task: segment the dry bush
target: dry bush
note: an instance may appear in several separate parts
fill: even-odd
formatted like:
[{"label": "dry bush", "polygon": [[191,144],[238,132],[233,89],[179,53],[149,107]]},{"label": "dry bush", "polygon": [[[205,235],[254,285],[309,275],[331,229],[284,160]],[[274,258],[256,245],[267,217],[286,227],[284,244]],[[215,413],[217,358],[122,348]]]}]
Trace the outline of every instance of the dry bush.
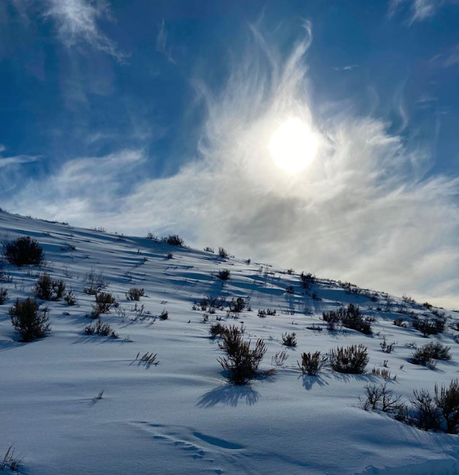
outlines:
[{"label": "dry bush", "polygon": [[428,390],[423,389],[418,391],[414,389],[412,399],[411,397],[412,408],[411,412],[414,413],[414,417],[412,421],[418,428],[426,430],[439,430],[441,427],[441,413],[437,406],[434,398]]},{"label": "dry bush", "polygon": [[144,289],[137,288],[133,287],[135,288],[130,288],[126,296],[127,299],[133,301],[139,301],[140,299],[141,296],[142,298],[145,294],[145,293]]},{"label": "dry bush", "polygon": [[438,342],[432,342],[419,348],[417,348],[410,358],[410,362],[414,364],[430,367],[432,370],[435,366],[435,360],[451,360],[450,347],[445,346]]},{"label": "dry bush", "polygon": [[63,280],[57,280],[53,279],[47,274],[40,275],[34,288],[34,293],[36,298],[43,300],[50,301],[55,301],[59,300],[63,298],[66,286]]},{"label": "dry bush", "polygon": [[382,369],[374,367],[371,372],[371,374],[376,376],[380,376],[385,379],[388,380],[396,381],[397,377],[397,375],[394,375],[392,378],[390,371],[385,368],[382,368]]},{"label": "dry bush", "polygon": [[8,299],[8,290],[5,288],[0,288],[0,305],[1,305],[5,304]]},{"label": "dry bush", "polygon": [[301,358],[301,362],[299,361],[297,362],[298,366],[304,375],[308,375],[313,376],[318,375],[326,363],[328,358],[324,356],[321,356],[321,351],[317,351],[313,353],[302,353]]},{"label": "dry bush", "polygon": [[17,299],[15,304],[9,309],[9,313],[13,327],[21,334],[21,341],[26,342],[32,341],[36,339],[42,338],[50,331],[50,327],[48,314],[49,310],[45,307],[40,310],[38,304],[35,299],[28,298],[22,301]]},{"label": "dry bush", "polygon": [[309,290],[311,285],[315,283],[316,281],[316,279],[314,275],[310,273],[305,274],[303,271],[300,276],[300,278],[301,284],[304,290]]},{"label": "dry bush", "polygon": [[425,338],[430,335],[434,335],[443,333],[446,323],[446,317],[440,314],[438,315],[432,314],[434,315],[421,317],[413,316],[413,320],[412,324],[414,329],[420,330]]},{"label": "dry bush", "polygon": [[229,326],[222,336],[221,348],[226,352],[227,356],[218,359],[223,369],[227,372],[227,376],[230,381],[237,385],[243,385],[258,375],[258,368],[267,350],[266,346],[261,338],[257,340],[254,347],[252,349],[250,341],[243,341],[241,330],[235,326]]},{"label": "dry bush", "polygon": [[212,324],[209,330],[210,338],[215,339],[216,337],[220,337],[225,333],[226,329],[227,328],[223,325],[219,323],[214,323],[216,324]]},{"label": "dry bush", "polygon": [[160,320],[164,320],[163,321],[168,319],[169,318],[169,314],[167,310],[163,310],[159,316]]},{"label": "dry bush", "polygon": [[108,323],[102,323],[100,319],[99,319],[91,325],[87,325],[84,330],[84,333],[88,335],[96,335],[114,338],[117,339],[118,335],[111,327]]},{"label": "dry bush", "polygon": [[97,272],[93,267],[90,272],[85,275],[84,280],[88,285],[84,290],[85,293],[89,295],[95,295],[103,289],[107,287],[109,283],[105,278],[102,272]]},{"label": "dry bush", "polygon": [[405,404],[401,400],[401,396],[394,396],[393,391],[388,388],[386,383],[378,386],[376,385],[369,385],[365,386],[365,398],[362,402],[362,407],[368,411],[379,411],[399,415],[405,412],[406,408]]},{"label": "dry bush", "polygon": [[71,290],[67,292],[67,293],[64,297],[64,299],[69,306],[73,306],[77,304],[77,302],[78,302],[76,297],[72,290]]},{"label": "dry bush", "polygon": [[91,318],[98,318],[102,314],[108,313],[112,307],[118,307],[119,305],[116,300],[116,298],[112,296],[112,294],[105,292],[100,292],[95,295],[96,304],[93,308],[91,315]]},{"label": "dry bush", "polygon": [[347,348],[339,347],[336,350],[332,349],[329,354],[329,360],[332,368],[337,372],[351,374],[363,374],[369,361],[367,348],[363,345],[353,345]]},{"label": "dry bush", "polygon": [[295,347],[297,346],[296,333],[287,333],[287,332],[282,335],[282,337],[283,345],[289,347]]},{"label": "dry bush", "polygon": [[327,329],[330,331],[333,331],[340,328],[341,326],[341,320],[340,316],[337,312],[332,311],[328,312],[324,312],[322,316],[323,321],[325,321],[327,325]]},{"label": "dry bush", "polygon": [[271,361],[272,365],[279,367],[281,367],[285,364],[289,357],[289,356],[285,350],[283,350],[279,352],[272,356]]},{"label": "dry bush", "polygon": [[275,316],[277,312],[276,311],[275,309],[269,309],[269,308],[265,310],[260,309],[259,311],[258,309],[258,315],[260,318],[264,318],[267,316]]},{"label": "dry bush", "polygon": [[439,388],[436,384],[434,390],[435,395],[434,399],[438,409],[441,413],[445,422],[447,433],[457,434],[459,427],[459,384],[458,379],[451,381],[449,388],[443,385]]},{"label": "dry bush", "polygon": [[237,297],[239,298],[234,299],[233,298],[229,304],[229,311],[235,313],[239,313],[243,311],[246,308],[247,304],[247,300],[241,297]]},{"label": "dry bush", "polygon": [[162,238],[161,241],[170,245],[177,246],[184,246],[184,240],[178,235],[170,235]]},{"label": "dry bush", "polygon": [[322,318],[327,323],[327,327],[329,330],[333,330],[342,325],[347,328],[354,329],[365,334],[372,334],[371,321],[369,318],[365,318],[361,312],[359,307],[351,303],[346,307],[339,307],[336,311],[324,312]]},{"label": "dry bush", "polygon": [[230,271],[227,269],[223,269],[225,270],[221,270],[217,273],[217,277],[221,280],[224,281],[228,280],[230,276]]},{"label": "dry bush", "polygon": [[44,264],[44,253],[43,248],[39,245],[38,241],[28,236],[18,238],[13,241],[7,241],[3,242],[3,256],[9,263],[18,267],[27,266],[40,266]]},{"label": "dry bush", "polygon": [[383,342],[380,343],[380,346],[383,352],[388,354],[392,353],[393,350],[396,343],[397,342],[387,343],[385,336],[384,338],[383,336]]},{"label": "dry bush", "polygon": [[22,460],[15,455],[15,450],[12,444],[7,450],[2,459],[0,459],[0,471],[19,472],[20,465]]},{"label": "dry bush", "polygon": [[220,258],[224,258],[225,259],[229,257],[229,253],[222,247],[219,247],[218,250],[218,254]]}]

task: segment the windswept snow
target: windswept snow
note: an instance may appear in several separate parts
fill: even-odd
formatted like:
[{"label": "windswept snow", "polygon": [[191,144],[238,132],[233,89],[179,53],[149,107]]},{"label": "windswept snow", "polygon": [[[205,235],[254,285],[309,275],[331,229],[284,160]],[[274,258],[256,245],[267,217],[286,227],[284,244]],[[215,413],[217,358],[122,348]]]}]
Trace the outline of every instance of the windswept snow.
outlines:
[{"label": "windswept snow", "polygon": [[[281,474],[442,475],[459,473],[459,436],[418,430],[384,415],[364,411],[358,402],[366,384],[385,381],[370,371],[386,365],[396,380],[388,383],[395,393],[409,399],[414,389],[426,388],[432,391],[435,383],[446,384],[458,376],[459,348],[448,325],[458,316],[452,311],[444,334],[427,339],[414,329],[394,326],[402,300],[394,297],[393,312],[378,312],[375,307],[384,306],[385,297],[377,304],[366,295],[349,294],[338,283],[320,279],[311,287],[322,300],[314,300],[302,291],[298,272],[293,274],[265,265],[234,258],[220,259],[216,254],[154,242],[145,238],[121,236],[27,218],[0,212],[0,234],[12,239],[26,235],[37,239],[45,250],[47,263],[43,269],[4,267],[12,281],[0,283],[9,293],[10,300],[0,307],[0,457],[13,444],[22,461],[20,472],[32,475],[150,474]],[[217,360],[223,354],[217,341],[209,339],[209,326],[219,316],[224,324],[244,324],[247,339],[263,338],[269,349],[261,369],[272,369],[271,357],[282,349],[282,332],[296,332],[298,347],[286,350],[290,358],[276,373],[241,387],[228,384]],[[63,301],[44,303],[50,308],[51,332],[46,338],[29,343],[19,343],[7,312],[15,299],[32,296],[38,274],[45,272],[65,282],[78,298],[77,306],[69,306]],[[370,359],[366,375],[343,375],[327,369],[318,377],[303,377],[296,364],[302,352],[323,351],[358,343],[368,347]],[[121,306],[100,318],[120,334],[118,339],[84,335],[95,296],[84,294],[85,277],[91,270],[102,273],[109,286],[104,290],[116,296]],[[364,311],[377,319],[370,337],[349,329],[329,333],[321,317],[323,312],[353,301]],[[228,319],[225,310],[217,310],[205,324],[202,311],[192,309],[194,303],[209,295],[250,298],[251,311],[244,310],[236,320]],[[438,362],[436,370],[408,363],[412,344],[420,345],[437,340],[451,347],[452,361]],[[128,301],[125,294],[132,286],[146,289],[139,302]],[[135,356],[156,352],[159,365],[143,365]],[[382,337],[397,344],[391,354],[381,352]],[[224,268],[231,271],[230,279],[223,284],[215,275]],[[257,317],[258,309],[276,309],[276,316]],[[167,320],[154,319],[165,309],[170,313]],[[412,304],[412,310],[421,314],[425,309]],[[291,284],[294,294],[284,292]]]}]

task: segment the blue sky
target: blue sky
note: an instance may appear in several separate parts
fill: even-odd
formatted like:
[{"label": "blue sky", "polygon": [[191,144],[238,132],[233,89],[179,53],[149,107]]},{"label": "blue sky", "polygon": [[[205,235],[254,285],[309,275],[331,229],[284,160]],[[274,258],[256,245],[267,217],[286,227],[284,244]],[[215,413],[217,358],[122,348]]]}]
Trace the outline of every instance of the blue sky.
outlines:
[{"label": "blue sky", "polygon": [[[459,306],[457,278],[459,272],[457,203],[459,98],[459,1],[450,0],[331,1],[317,0],[224,0],[5,0],[0,6],[0,205],[12,212],[135,234],[180,232],[191,245],[225,245],[233,252],[386,290],[428,297]],[[311,168],[292,178],[272,169],[265,145],[275,124],[291,116],[302,116],[321,138],[322,151]]]}]

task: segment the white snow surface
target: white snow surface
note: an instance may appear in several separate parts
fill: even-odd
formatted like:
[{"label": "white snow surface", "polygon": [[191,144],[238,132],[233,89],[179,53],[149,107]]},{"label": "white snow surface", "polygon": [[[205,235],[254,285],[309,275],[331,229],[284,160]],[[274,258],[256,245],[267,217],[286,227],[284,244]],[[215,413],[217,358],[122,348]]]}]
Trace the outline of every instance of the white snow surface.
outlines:
[{"label": "white snow surface", "polygon": [[[13,444],[22,461],[20,473],[35,475],[247,474],[414,474],[459,474],[459,436],[442,433],[425,432],[378,413],[364,411],[359,401],[367,384],[385,381],[371,373],[371,368],[382,368],[384,359],[396,380],[388,383],[393,391],[408,400],[414,389],[426,388],[432,391],[435,383],[447,384],[458,375],[459,349],[449,325],[444,334],[427,339],[412,328],[403,329],[392,324],[402,299],[395,297],[394,312],[376,312],[377,304],[367,296],[349,294],[336,282],[319,278],[313,288],[322,300],[314,300],[301,290],[299,274],[235,258],[223,259],[212,253],[155,242],[151,240],[77,228],[0,212],[0,235],[12,239],[26,235],[37,239],[45,250],[47,263],[43,268],[16,268],[7,264],[4,269],[14,280],[0,284],[9,291],[9,300],[0,307],[0,457]],[[223,356],[217,340],[209,339],[209,326],[219,316],[224,324],[245,325],[247,339],[263,338],[269,350],[260,368],[272,369],[271,356],[284,349],[281,336],[283,332],[296,332],[298,348],[288,349],[289,359],[273,376],[261,377],[242,387],[229,384],[216,358]],[[22,344],[11,324],[8,310],[16,298],[32,296],[38,274],[45,272],[63,281],[78,297],[78,305],[69,307],[64,301],[43,303],[50,308],[51,331],[46,338]],[[359,343],[368,347],[370,359],[366,375],[343,375],[327,369],[318,377],[303,377],[296,364],[302,352],[323,351]],[[109,285],[105,290],[117,296],[121,308],[101,317],[119,333],[118,339],[84,335],[95,297],[82,292],[87,285],[84,276],[92,270],[102,272]],[[358,304],[365,314],[377,317],[370,337],[349,329],[328,332],[321,313],[351,302]],[[242,312],[238,319],[228,318],[226,310],[219,310],[204,323],[202,310],[192,310],[193,303],[207,296],[250,297],[251,311]],[[410,343],[420,345],[437,340],[451,347],[452,361],[439,362],[435,370],[409,363]],[[136,319],[135,302],[127,300],[126,293],[132,286],[146,289],[138,304],[151,314]],[[146,367],[135,360],[137,353],[157,352],[159,364]],[[397,343],[391,355],[381,352],[382,337]],[[215,276],[223,268],[232,273],[225,285]],[[277,315],[259,319],[257,310],[276,309]],[[169,320],[155,319],[165,308],[169,313]],[[446,311],[451,323],[459,314]],[[426,310],[413,304],[413,310],[420,313]],[[313,325],[324,329],[318,332],[307,328]],[[284,292],[292,284],[294,295]],[[103,390],[102,399],[94,399]]]}]

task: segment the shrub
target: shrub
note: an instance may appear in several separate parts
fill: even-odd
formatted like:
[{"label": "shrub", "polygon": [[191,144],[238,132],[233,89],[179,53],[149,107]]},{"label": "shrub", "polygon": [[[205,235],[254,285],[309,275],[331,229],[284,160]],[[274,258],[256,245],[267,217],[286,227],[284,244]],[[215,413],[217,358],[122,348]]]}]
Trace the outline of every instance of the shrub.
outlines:
[{"label": "shrub", "polygon": [[393,323],[394,325],[402,328],[406,328],[407,327],[407,323],[402,319],[404,318],[396,318]]},{"label": "shrub", "polygon": [[399,415],[405,412],[406,406],[401,400],[401,396],[394,396],[392,390],[388,389],[387,383],[378,386],[376,385],[369,385],[365,386],[365,398],[362,402],[363,408],[367,411],[374,411],[378,410],[387,413],[395,413]]},{"label": "shrub", "polygon": [[396,343],[395,342],[389,343],[388,344],[385,337],[383,337],[383,342],[380,343],[380,346],[383,352],[388,354],[392,353],[393,350]]},{"label": "shrub", "polygon": [[21,463],[21,459],[15,456],[15,450],[12,444],[7,450],[2,459],[0,459],[0,471],[4,471],[4,470],[12,472],[19,472],[20,465]]},{"label": "shrub", "polygon": [[138,288],[130,288],[127,294],[126,295],[127,299],[133,301],[139,301],[141,296],[142,298],[145,294],[145,292],[143,288],[142,289]]},{"label": "shrub", "polygon": [[331,350],[329,356],[329,360],[332,367],[336,372],[351,374],[361,374],[365,372],[366,365],[368,364],[369,360],[367,349],[364,345],[353,345],[347,348],[341,347]]},{"label": "shrub", "polygon": [[95,295],[103,289],[108,286],[108,282],[106,281],[104,276],[101,271],[97,273],[95,269],[91,269],[91,271],[85,275],[84,279],[88,286],[84,290],[85,293],[89,295]]},{"label": "shrub", "polygon": [[292,294],[290,295],[294,294],[294,290],[293,286],[289,285],[291,286],[289,286],[285,289],[285,293],[290,294]]},{"label": "shrub", "polygon": [[160,240],[160,238],[159,237],[155,235],[150,232],[148,232],[146,238],[155,242],[159,242]]},{"label": "shrub", "polygon": [[317,351],[313,353],[302,353],[301,358],[301,362],[297,362],[298,366],[304,375],[309,375],[313,376],[318,375],[323,367],[327,361],[327,357],[321,355],[320,351]]},{"label": "shrub", "polygon": [[237,298],[232,300],[229,304],[229,308],[230,312],[236,313],[240,313],[241,312],[246,308],[247,302],[244,298],[240,297]]},{"label": "shrub", "polygon": [[269,308],[265,310],[258,310],[258,315],[260,318],[264,318],[267,316],[275,316],[277,312],[276,311],[275,309],[269,309]]},{"label": "shrub", "polygon": [[418,428],[426,430],[436,430],[441,428],[441,414],[435,402],[435,400],[431,395],[428,390],[423,389],[419,391],[414,390],[411,402],[413,406],[412,411],[414,414],[413,422]]},{"label": "shrub", "polygon": [[284,346],[291,347],[295,347],[297,346],[296,333],[284,333],[282,336],[283,344]]},{"label": "shrub", "polygon": [[324,312],[322,318],[327,324],[327,328],[330,330],[335,330],[337,326],[343,326],[347,328],[354,329],[365,334],[372,334],[371,325],[371,320],[368,318],[364,318],[359,307],[351,303],[346,307],[339,307],[336,311]]},{"label": "shrub", "polygon": [[178,235],[170,235],[166,237],[163,237],[161,241],[170,245],[179,246],[184,246],[184,240]]},{"label": "shrub", "polygon": [[5,288],[0,288],[0,305],[3,305],[8,299],[8,290]]},{"label": "shrub", "polygon": [[218,360],[222,367],[227,372],[228,380],[237,385],[241,385],[246,384],[248,380],[252,379],[258,375],[258,368],[267,350],[266,346],[262,339],[258,339],[253,349],[250,343],[242,340],[242,332],[235,326],[231,326],[223,333],[222,338],[221,348],[226,352],[227,356]]},{"label": "shrub", "polygon": [[64,299],[69,306],[73,306],[77,304],[77,299],[75,295],[71,289],[64,297]]},{"label": "shrub", "polygon": [[34,289],[35,297],[42,300],[51,301],[55,301],[59,300],[63,298],[66,286],[63,280],[55,280],[51,278],[48,274],[41,274]]},{"label": "shrub", "polygon": [[169,317],[168,311],[164,310],[163,310],[159,316],[160,320],[167,320]]},{"label": "shrub", "polygon": [[209,330],[210,336],[210,338],[215,339],[216,337],[220,337],[225,333],[226,329],[227,328],[223,325],[219,323],[214,323],[216,324],[212,324]]},{"label": "shrub", "polygon": [[300,279],[302,287],[305,290],[309,290],[310,286],[316,282],[316,279],[314,275],[310,273],[305,274],[303,271],[300,276]]},{"label": "shrub", "polygon": [[116,339],[118,336],[115,331],[112,330],[111,326],[107,323],[102,323],[100,319],[99,319],[91,325],[86,326],[84,330],[84,334],[90,335],[109,336]]},{"label": "shrub", "polygon": [[7,241],[3,243],[3,254],[5,258],[9,263],[18,267],[27,266],[41,266],[44,262],[44,253],[43,249],[36,240],[28,236],[20,237],[13,241]]},{"label": "shrub", "polygon": [[95,295],[96,304],[93,308],[91,315],[92,318],[97,318],[101,315],[109,312],[113,306],[117,308],[118,304],[116,301],[116,298],[109,293],[104,292],[100,292]]},{"label": "shrub", "polygon": [[204,250],[205,252],[214,253],[214,249],[210,247],[205,247]]},{"label": "shrub", "polygon": [[410,359],[411,363],[430,367],[432,370],[435,366],[435,360],[451,360],[450,351],[450,347],[445,346],[438,342],[432,342],[421,347],[415,350]]},{"label": "shrub", "polygon": [[173,254],[172,253],[168,253],[167,255],[167,259],[173,259]]},{"label": "shrub", "polygon": [[442,415],[446,425],[446,432],[451,433],[458,434],[459,418],[459,384],[458,379],[451,381],[449,388],[442,385],[440,390],[436,384],[434,389],[435,397],[435,402],[438,409]]},{"label": "shrub", "polygon": [[271,361],[272,365],[279,367],[281,367],[285,364],[289,357],[289,356],[285,350],[278,352],[274,355],[272,356]]},{"label": "shrub", "polygon": [[442,315],[434,315],[430,316],[425,316],[421,318],[417,317],[413,317],[413,327],[418,330],[421,331],[424,336],[439,334],[443,333],[446,323],[446,318]]},{"label": "shrub", "polygon": [[224,270],[220,270],[217,275],[217,276],[220,280],[225,281],[229,279],[230,275],[230,271],[226,269]]},{"label": "shrub", "polygon": [[218,252],[219,257],[221,258],[225,258],[225,259],[229,257],[229,255],[227,251],[222,247],[219,247]]},{"label": "shrub", "polygon": [[328,331],[333,331],[341,327],[341,319],[340,315],[336,312],[335,311],[331,311],[329,312],[323,312],[322,319],[326,322],[327,326]]},{"label": "shrub", "polygon": [[50,331],[50,327],[48,314],[49,310],[45,307],[39,311],[39,305],[35,299],[28,298],[22,301],[17,299],[15,304],[9,309],[9,313],[13,327],[21,334],[21,341],[28,342],[37,339],[42,338]]},{"label": "shrub", "polygon": [[364,318],[361,312],[359,307],[351,303],[342,313],[341,322],[344,327],[357,330],[358,331],[365,334],[372,334],[371,323],[368,318]]}]

